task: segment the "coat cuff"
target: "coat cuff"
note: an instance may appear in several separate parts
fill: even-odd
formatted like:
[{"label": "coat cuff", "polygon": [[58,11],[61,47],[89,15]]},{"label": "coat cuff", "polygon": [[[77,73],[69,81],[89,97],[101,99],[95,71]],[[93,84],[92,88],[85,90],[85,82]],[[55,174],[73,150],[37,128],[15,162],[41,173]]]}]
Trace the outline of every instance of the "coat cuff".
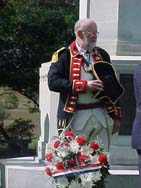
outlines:
[{"label": "coat cuff", "polygon": [[117,107],[114,105],[110,105],[106,107],[106,109],[109,115],[114,119],[121,119],[122,117],[122,111],[121,107]]},{"label": "coat cuff", "polygon": [[121,107],[116,107],[115,110],[115,118],[120,119],[122,118],[122,111]]},{"label": "coat cuff", "polygon": [[73,80],[73,93],[75,94],[86,93],[86,89],[87,81],[85,80]]}]

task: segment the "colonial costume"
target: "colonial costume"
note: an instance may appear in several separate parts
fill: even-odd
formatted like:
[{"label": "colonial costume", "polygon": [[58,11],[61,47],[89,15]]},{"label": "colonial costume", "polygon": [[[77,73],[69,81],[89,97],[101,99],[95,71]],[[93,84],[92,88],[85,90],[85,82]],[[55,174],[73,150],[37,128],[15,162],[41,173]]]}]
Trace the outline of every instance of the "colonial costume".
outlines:
[{"label": "colonial costume", "polygon": [[[123,91],[122,87],[116,78],[115,72],[111,71],[111,61],[109,56],[107,52],[101,48],[96,47],[91,51],[87,52],[87,51],[79,47],[75,40],[74,40],[68,48],[61,48],[60,50],[56,51],[52,58],[51,65],[48,75],[48,83],[50,90],[60,93],[59,103],[57,116],[58,120],[58,128],[60,131],[68,126],[77,134],[84,134],[88,138],[92,138],[102,133],[104,137],[101,134],[100,139],[107,143],[107,147],[109,147],[110,136],[112,131],[114,118],[121,118],[121,109],[118,103],[118,98],[122,95]],[[87,80],[92,80],[94,79],[100,79],[104,82],[106,80],[104,87],[107,85],[110,88],[104,90],[107,93],[101,92],[91,92],[86,89]],[[103,78],[99,76],[104,74],[104,69],[105,71],[108,69],[112,72],[112,76],[107,79],[107,75]],[[108,89],[114,87],[114,91],[111,96],[106,96],[108,92]],[[108,136],[105,140],[105,133]],[[104,64],[103,71],[101,69]],[[94,66],[97,64],[99,66]],[[102,132],[105,132],[104,135]],[[112,85],[110,87],[108,85]],[[109,66],[106,65],[109,64]]]}]

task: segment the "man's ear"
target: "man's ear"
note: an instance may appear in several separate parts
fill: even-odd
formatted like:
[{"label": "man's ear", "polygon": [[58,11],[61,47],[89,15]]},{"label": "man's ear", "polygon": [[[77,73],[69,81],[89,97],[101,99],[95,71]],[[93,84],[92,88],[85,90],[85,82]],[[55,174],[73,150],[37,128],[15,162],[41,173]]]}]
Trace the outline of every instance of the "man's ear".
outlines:
[{"label": "man's ear", "polygon": [[82,39],[84,38],[83,33],[83,32],[79,30],[78,33],[79,38]]}]

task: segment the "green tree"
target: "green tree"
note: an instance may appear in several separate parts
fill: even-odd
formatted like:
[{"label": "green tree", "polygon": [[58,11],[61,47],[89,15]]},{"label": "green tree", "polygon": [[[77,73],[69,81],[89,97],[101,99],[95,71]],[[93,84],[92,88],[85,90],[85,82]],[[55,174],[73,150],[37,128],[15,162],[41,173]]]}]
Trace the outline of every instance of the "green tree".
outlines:
[{"label": "green tree", "polygon": [[34,124],[30,121],[32,120],[30,120],[16,119],[13,123],[9,125],[7,129],[7,133],[9,134],[10,139],[30,139],[34,136],[33,132],[34,128]]},{"label": "green tree", "polygon": [[6,108],[11,109],[17,108],[19,103],[18,97],[17,97],[13,91],[11,92],[6,96],[4,102],[5,100],[5,104]]},{"label": "green tree", "polygon": [[4,119],[8,117],[9,115],[8,111],[6,109],[3,105],[0,104],[0,140],[2,138],[3,140],[3,136],[6,140],[9,140],[9,136],[5,130],[4,127]]},{"label": "green tree", "polygon": [[[60,47],[64,45],[69,43],[73,38],[73,27],[74,23],[78,17],[78,0],[72,1],[60,1],[60,5],[57,0],[48,1],[22,0],[8,0],[4,2],[0,10],[0,86],[7,86],[19,92],[30,99],[38,106],[39,77],[39,68],[41,63],[49,61],[53,52]],[[67,4],[67,7],[62,5]]]}]

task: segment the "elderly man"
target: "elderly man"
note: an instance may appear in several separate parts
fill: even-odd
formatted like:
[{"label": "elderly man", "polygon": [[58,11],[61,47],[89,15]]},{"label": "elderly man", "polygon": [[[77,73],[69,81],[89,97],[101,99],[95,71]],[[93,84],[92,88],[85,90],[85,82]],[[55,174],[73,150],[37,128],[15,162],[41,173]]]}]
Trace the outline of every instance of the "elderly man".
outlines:
[{"label": "elderly man", "polygon": [[90,139],[97,137],[102,141],[105,148],[107,150],[109,149],[110,141],[111,134],[116,132],[119,128],[121,115],[121,110],[120,106],[117,106],[117,99],[112,103],[108,100],[102,100],[96,97],[98,92],[102,92],[105,90],[105,86],[102,80],[96,77],[93,70],[94,65],[99,62],[108,62],[111,66],[111,62],[109,54],[103,49],[96,46],[97,36],[98,32],[96,23],[92,19],[87,18],[81,19],[76,22],[74,27],[74,31],[76,38],[70,45],[68,48],[64,47],[56,51],[53,55],[50,68],[48,75],[48,84],[51,91],[60,92],[60,97],[57,116],[58,122],[58,131],[62,131],[66,127],[71,129],[76,134],[86,135],[85,136]]}]

